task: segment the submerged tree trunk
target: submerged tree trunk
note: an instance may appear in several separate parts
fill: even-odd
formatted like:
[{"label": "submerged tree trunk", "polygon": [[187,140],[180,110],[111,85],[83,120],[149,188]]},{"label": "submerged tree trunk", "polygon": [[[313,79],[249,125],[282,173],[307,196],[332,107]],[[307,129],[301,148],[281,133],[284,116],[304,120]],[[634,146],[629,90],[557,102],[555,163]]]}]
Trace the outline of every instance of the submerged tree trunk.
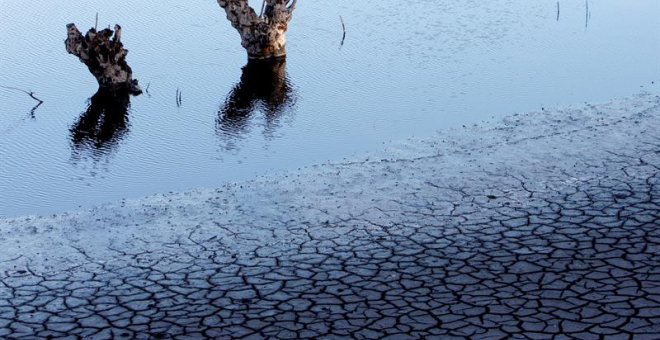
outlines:
[{"label": "submerged tree trunk", "polygon": [[257,15],[254,9],[249,5],[248,0],[217,0],[219,5],[225,10],[228,19],[232,25],[240,34],[242,45],[247,51],[249,59],[264,59],[282,57],[286,55],[286,32],[296,4],[296,0],[265,0],[261,15]]},{"label": "submerged tree trunk", "polygon": [[125,60],[129,50],[124,49],[121,39],[122,28],[118,25],[115,25],[115,31],[108,28],[98,32],[93,28],[89,30],[84,37],[74,24],[67,24],[67,37],[65,44],[67,52],[78,57],[80,61],[86,65],[91,73],[96,78],[100,88],[116,92],[127,91],[132,94],[139,94],[142,92],[137,81],[132,78],[132,70]]}]

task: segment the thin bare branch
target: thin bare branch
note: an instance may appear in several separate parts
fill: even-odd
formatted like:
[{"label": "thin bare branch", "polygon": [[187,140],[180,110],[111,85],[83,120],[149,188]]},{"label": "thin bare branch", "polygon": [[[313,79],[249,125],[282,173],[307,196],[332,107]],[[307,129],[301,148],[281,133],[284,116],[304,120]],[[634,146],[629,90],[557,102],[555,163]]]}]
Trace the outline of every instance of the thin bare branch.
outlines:
[{"label": "thin bare branch", "polygon": [[7,86],[4,86],[0,85],[0,89],[1,88],[9,90],[21,92],[26,94],[32,98],[33,100],[37,101],[37,104],[31,109],[30,114],[30,115],[33,119],[35,115],[35,111],[45,102],[40,99],[31,91],[27,91],[19,88]]},{"label": "thin bare branch", "polygon": [[345,41],[346,35],[346,27],[342,16],[340,16],[340,19],[343,31],[343,34],[340,46],[340,50],[342,46],[343,47]]}]

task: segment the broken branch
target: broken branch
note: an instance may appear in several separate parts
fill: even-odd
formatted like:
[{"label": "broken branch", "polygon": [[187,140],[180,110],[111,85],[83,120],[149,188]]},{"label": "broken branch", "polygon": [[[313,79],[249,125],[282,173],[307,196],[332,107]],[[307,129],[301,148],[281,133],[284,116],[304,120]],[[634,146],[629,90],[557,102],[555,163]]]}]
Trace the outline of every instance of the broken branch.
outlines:
[{"label": "broken branch", "polygon": [[26,94],[32,98],[33,100],[37,101],[37,104],[31,109],[30,114],[30,115],[33,119],[35,115],[35,111],[45,102],[40,99],[31,91],[27,91],[19,88],[0,85],[0,88],[21,92]]}]

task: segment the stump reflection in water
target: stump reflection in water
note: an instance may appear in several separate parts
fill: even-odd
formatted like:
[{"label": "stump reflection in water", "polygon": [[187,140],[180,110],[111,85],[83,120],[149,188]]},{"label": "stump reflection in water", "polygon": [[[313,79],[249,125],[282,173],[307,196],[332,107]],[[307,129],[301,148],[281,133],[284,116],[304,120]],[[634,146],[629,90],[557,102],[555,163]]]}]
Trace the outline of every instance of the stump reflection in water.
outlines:
[{"label": "stump reflection in water", "polygon": [[220,110],[216,126],[218,134],[227,141],[227,148],[233,148],[233,140],[248,132],[252,120],[257,113],[263,113],[264,133],[267,137],[271,136],[279,124],[280,118],[286,113],[291,111],[295,104],[295,94],[292,86],[286,74],[286,62],[284,58],[264,60],[250,60],[247,65],[243,67],[240,81],[229,94]]},{"label": "stump reflection in water", "polygon": [[70,129],[71,135],[72,146],[74,154],[80,156],[86,153],[94,157],[104,155],[115,149],[118,144],[126,134],[129,126],[128,117],[128,112],[130,105],[130,96],[128,92],[119,92],[100,89],[97,93],[92,96],[89,101],[89,105],[86,111],[82,113],[78,120]]}]

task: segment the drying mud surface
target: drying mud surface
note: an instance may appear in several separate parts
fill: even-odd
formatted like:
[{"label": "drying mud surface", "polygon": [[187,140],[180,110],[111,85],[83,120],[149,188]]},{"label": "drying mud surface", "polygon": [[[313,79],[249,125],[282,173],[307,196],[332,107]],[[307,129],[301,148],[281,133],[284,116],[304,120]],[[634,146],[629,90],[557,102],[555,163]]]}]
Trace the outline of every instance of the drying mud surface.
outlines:
[{"label": "drying mud surface", "polygon": [[404,142],[363,160],[315,166],[291,173],[227,185],[219,189],[165,195],[101,206],[93,210],[46,217],[28,217],[0,220],[0,338],[92,337],[101,338],[303,337],[406,338],[437,337],[509,338],[514,337],[548,338],[558,335],[585,339],[603,337],[650,339],[660,334],[660,97],[646,94],[602,105],[585,105],[514,116],[498,123],[443,132],[431,139]]}]

